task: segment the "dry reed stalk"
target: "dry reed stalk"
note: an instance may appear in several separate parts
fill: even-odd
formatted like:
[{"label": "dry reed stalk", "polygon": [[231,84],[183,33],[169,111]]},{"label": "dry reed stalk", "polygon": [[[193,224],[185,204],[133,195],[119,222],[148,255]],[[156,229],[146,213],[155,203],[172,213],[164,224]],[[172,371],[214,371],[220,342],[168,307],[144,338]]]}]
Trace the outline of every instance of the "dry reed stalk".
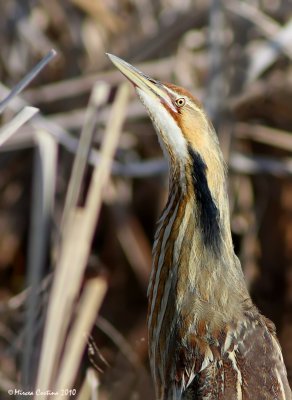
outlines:
[{"label": "dry reed stalk", "polygon": [[26,107],[20,111],[15,117],[0,129],[0,147],[8,140],[12,137],[12,136],[19,128],[36,114],[39,110],[38,108],[32,107]]},{"label": "dry reed stalk", "polygon": [[[110,170],[112,161],[125,115],[125,110],[128,98],[128,88],[126,84],[119,88],[106,129],[101,149],[100,164],[94,169],[84,209],[76,208],[68,214],[68,221],[64,221],[64,230],[62,234],[59,259],[57,265],[49,304],[40,363],[36,387],[44,391],[55,387],[56,378],[61,372],[58,367],[68,328],[72,315],[74,302],[80,290],[83,276],[90,250],[91,243],[100,209],[102,200],[102,194],[110,174]],[[47,398],[46,394],[37,397],[38,400]],[[83,331],[78,333],[83,336]]]},{"label": "dry reed stalk", "polygon": [[85,119],[76,156],[74,162],[72,172],[67,191],[64,209],[62,219],[63,219],[62,224],[68,219],[68,215],[71,209],[77,206],[78,201],[85,170],[87,164],[93,137],[97,111],[100,111],[100,107],[106,102],[110,92],[110,86],[104,82],[99,82],[94,85],[86,111]]},{"label": "dry reed stalk", "polygon": [[67,398],[69,394],[62,394],[62,390],[65,388],[71,389],[77,372],[87,341],[87,338],[94,323],[98,311],[102,303],[107,287],[105,280],[101,278],[96,278],[89,281],[86,285],[78,306],[77,316],[67,339],[63,358],[62,359],[60,367],[60,375],[59,375],[55,386],[58,393],[57,400]]},{"label": "dry reed stalk", "polygon": [[57,159],[58,147],[57,143],[49,133],[42,129],[35,131],[34,163],[33,166],[33,176],[31,198],[30,226],[27,265],[27,278],[26,276],[27,287],[31,287],[25,302],[25,311],[26,315],[23,342],[24,344],[24,350],[22,354],[22,368],[21,378],[23,387],[31,387],[37,368],[35,361],[34,363],[35,344],[38,330],[37,326],[40,322],[39,315],[39,306],[42,302],[42,296],[40,288],[42,284],[42,279],[45,273],[47,257],[49,249],[51,228],[55,201],[55,196],[57,176]]},{"label": "dry reed stalk", "polygon": [[95,372],[92,368],[89,368],[86,373],[86,377],[85,377],[78,396],[78,400],[97,400],[99,399],[99,395],[98,391],[99,381]]},{"label": "dry reed stalk", "polygon": [[252,141],[257,142],[287,151],[292,151],[292,135],[288,131],[284,131],[279,129],[272,128],[268,126],[257,124],[240,123],[235,124],[235,132],[236,138],[241,139],[248,139]]}]

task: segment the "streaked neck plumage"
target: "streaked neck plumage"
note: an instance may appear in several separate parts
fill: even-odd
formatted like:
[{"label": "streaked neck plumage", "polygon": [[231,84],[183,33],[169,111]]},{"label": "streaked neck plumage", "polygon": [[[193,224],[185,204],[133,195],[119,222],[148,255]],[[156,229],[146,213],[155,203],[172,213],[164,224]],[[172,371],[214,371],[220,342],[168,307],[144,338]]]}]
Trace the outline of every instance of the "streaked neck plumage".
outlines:
[{"label": "streaked neck plumage", "polygon": [[[155,256],[158,243],[163,243],[163,235],[167,234],[166,242],[168,247],[172,246],[176,256],[183,252],[183,246],[188,245],[189,260],[183,260],[174,258],[166,260],[167,268],[176,270],[173,279],[179,283],[185,272],[187,281],[187,287],[198,296],[207,297],[200,294],[200,289],[209,296],[213,296],[214,303],[224,301],[224,287],[232,291],[232,286],[240,284],[243,296],[248,296],[241,269],[233,250],[230,227],[228,198],[226,189],[225,168],[217,137],[212,127],[204,113],[198,104],[184,92],[184,98],[188,99],[189,105],[189,109],[187,114],[180,113],[170,115],[168,109],[155,107],[150,96],[137,89],[138,94],[148,111],[155,127],[163,150],[169,164],[169,199],[162,215],[156,237],[156,244],[154,248],[154,266],[152,274],[152,290],[155,286],[154,279],[160,280],[160,268],[156,267],[156,261]],[[204,290],[204,272],[211,274],[221,288],[220,292]],[[173,85],[167,85],[170,96],[179,97],[178,89]],[[162,264],[161,248],[159,248],[160,264],[162,268]],[[166,228],[168,223],[170,233]]]}]

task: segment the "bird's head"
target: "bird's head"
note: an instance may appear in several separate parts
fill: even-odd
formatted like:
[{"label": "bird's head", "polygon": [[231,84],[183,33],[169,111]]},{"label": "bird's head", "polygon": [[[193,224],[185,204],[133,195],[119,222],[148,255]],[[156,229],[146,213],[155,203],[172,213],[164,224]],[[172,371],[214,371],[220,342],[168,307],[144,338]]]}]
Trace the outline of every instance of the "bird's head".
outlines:
[{"label": "bird's head", "polygon": [[[113,63],[133,84],[139,97],[146,108],[157,132],[160,143],[172,171],[180,172],[179,180],[185,175],[187,171],[191,171],[193,164],[193,156],[197,155],[206,168],[206,174],[210,170],[219,172],[224,175],[222,168],[223,163],[217,137],[199,101],[190,93],[185,89],[169,83],[163,83],[149,77],[139,70],[123,60],[113,55],[107,54]],[[211,176],[207,179],[212,187],[212,178]]]}]

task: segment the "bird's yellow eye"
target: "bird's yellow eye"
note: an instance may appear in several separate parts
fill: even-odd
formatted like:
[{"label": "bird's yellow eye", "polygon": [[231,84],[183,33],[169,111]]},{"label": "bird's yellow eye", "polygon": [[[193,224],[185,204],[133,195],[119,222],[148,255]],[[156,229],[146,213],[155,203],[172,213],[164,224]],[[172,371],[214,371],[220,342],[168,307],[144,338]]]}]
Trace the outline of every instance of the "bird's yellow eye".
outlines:
[{"label": "bird's yellow eye", "polygon": [[179,98],[175,100],[175,102],[176,106],[181,108],[182,107],[184,106],[186,102],[185,98],[181,97],[183,98]]}]

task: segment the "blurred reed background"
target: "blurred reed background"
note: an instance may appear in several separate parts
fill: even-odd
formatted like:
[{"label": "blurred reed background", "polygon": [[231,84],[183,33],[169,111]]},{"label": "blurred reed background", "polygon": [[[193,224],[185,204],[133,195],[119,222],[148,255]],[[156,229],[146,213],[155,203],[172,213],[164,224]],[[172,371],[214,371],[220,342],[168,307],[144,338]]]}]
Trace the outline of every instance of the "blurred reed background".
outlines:
[{"label": "blurred reed background", "polygon": [[[1,3],[0,26],[0,100],[1,121],[0,134],[0,399],[9,399],[8,390],[56,390],[68,397],[83,399],[154,399],[148,365],[146,321],[148,279],[151,267],[151,247],[156,223],[167,196],[167,169],[151,124],[143,108],[118,71],[114,70],[104,52],[109,52],[120,56],[155,78],[184,86],[203,101],[217,130],[229,171],[229,188],[234,244],[254,300],[262,312],[276,323],[290,379],[292,385],[292,176],[292,67],[292,5],[290,0],[197,0],[110,0],[106,1],[78,0],[9,0]],[[6,97],[13,86],[19,95]],[[45,57],[44,64],[35,69],[35,65]],[[53,398],[45,393],[35,398]],[[31,82],[30,72],[36,75]]]}]

